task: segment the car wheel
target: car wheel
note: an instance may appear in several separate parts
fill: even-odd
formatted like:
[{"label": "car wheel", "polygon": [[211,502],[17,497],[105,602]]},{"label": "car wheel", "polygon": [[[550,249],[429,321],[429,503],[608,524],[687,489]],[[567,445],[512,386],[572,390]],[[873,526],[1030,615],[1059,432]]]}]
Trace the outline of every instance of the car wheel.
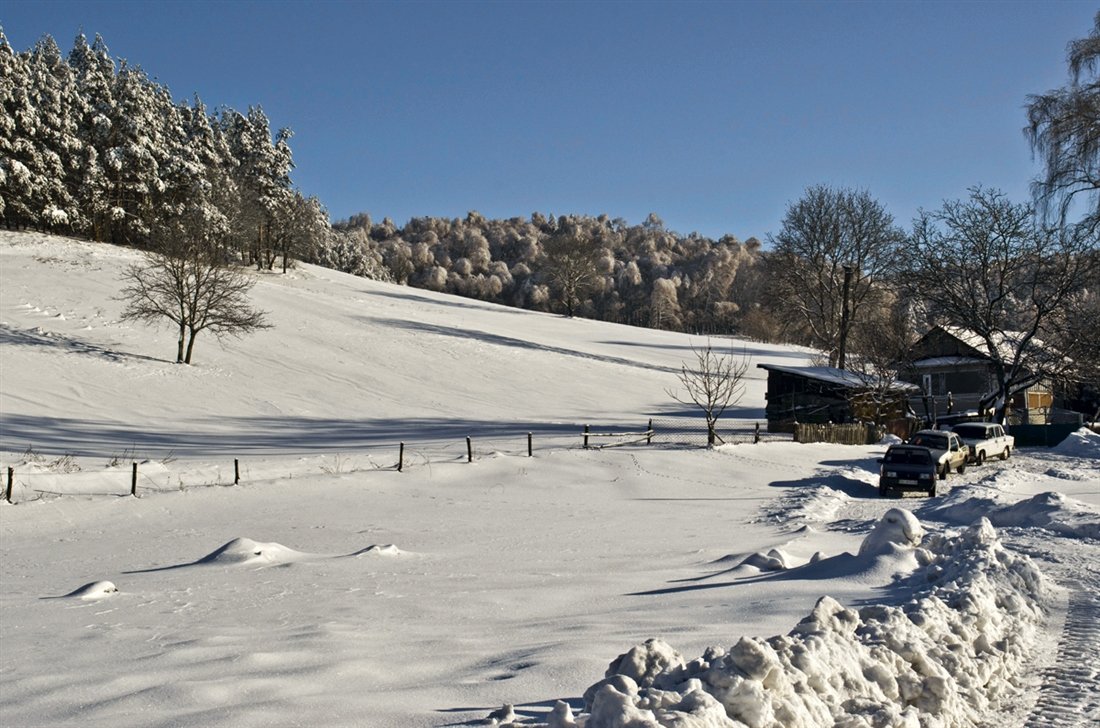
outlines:
[{"label": "car wheel", "polygon": [[939,470],[938,476],[940,480],[946,480],[948,472],[949,465],[945,464]]},{"label": "car wheel", "polygon": [[964,473],[965,470],[967,466],[965,461],[964,461],[959,464],[957,468],[957,472],[960,474]]},{"label": "car wheel", "polygon": [[1010,448],[1006,446],[1000,457],[1001,460],[1006,460],[1009,458],[1010,454]]},{"label": "car wheel", "polygon": [[927,493],[929,497],[935,497],[937,489],[934,483],[933,485],[929,487]]},{"label": "car wheel", "polygon": [[879,493],[880,497],[886,497],[888,494],[888,489],[885,485],[879,484]]},{"label": "car wheel", "polygon": [[975,461],[975,464],[980,466],[980,465],[984,464],[985,456],[984,451],[978,451]]}]

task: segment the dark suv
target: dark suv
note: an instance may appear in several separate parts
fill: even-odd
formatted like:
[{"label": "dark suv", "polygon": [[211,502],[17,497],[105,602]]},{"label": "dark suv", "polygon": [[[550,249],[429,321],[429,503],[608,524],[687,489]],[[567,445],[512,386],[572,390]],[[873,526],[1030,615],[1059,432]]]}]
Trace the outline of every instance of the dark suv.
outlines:
[{"label": "dark suv", "polygon": [[891,489],[900,490],[923,490],[931,497],[936,494],[937,463],[931,451],[926,447],[912,445],[896,444],[890,446],[883,457],[877,461],[881,464],[879,483],[879,496],[886,496]]}]

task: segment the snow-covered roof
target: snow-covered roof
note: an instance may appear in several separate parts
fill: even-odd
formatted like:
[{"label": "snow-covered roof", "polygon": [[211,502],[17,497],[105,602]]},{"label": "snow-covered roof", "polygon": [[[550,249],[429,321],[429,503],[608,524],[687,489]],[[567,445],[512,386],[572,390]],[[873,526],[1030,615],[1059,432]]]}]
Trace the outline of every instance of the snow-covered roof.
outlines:
[{"label": "snow-covered roof", "polygon": [[916,368],[930,368],[946,366],[955,366],[967,364],[988,364],[988,359],[976,357],[954,356],[939,356],[937,357],[928,357],[914,361],[912,365]]},{"label": "snow-covered roof", "polygon": [[[1024,332],[1012,331],[1001,331],[991,333],[991,338],[1000,360],[1012,360],[1015,356],[1016,352],[1025,336]],[[941,325],[940,328],[948,334],[981,354],[990,353],[990,346],[981,335],[970,329],[962,327],[946,325]],[[1033,338],[1028,343],[1029,350],[1043,348],[1043,341]]]},{"label": "snow-covered roof", "polygon": [[[882,380],[878,377],[862,374],[848,370],[822,366],[798,367],[768,364],[758,364],[757,367],[770,371],[776,371],[850,388],[868,388],[878,385]],[[919,390],[918,386],[913,384],[899,381],[890,382],[890,388],[902,391]]]}]

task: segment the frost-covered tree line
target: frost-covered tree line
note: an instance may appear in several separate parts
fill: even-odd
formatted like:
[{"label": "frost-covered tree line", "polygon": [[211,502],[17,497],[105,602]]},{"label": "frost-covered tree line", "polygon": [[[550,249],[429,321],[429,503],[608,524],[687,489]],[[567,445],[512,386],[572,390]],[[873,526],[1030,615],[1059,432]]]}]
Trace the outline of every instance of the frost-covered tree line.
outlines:
[{"label": "frost-covered tree line", "polygon": [[288,129],[272,132],[268,119],[258,105],[242,113],[227,107],[211,113],[197,96],[189,103],[173,101],[169,89],[149,78],[139,66],[113,59],[101,36],[90,43],[79,33],[66,57],[48,34],[25,52],[15,52],[0,29],[0,216],[7,228],[30,228],[143,247],[155,242],[153,232],[186,216],[198,229],[195,237],[212,239],[243,262],[269,268],[295,254],[302,255],[329,231],[327,213],[316,199],[306,197],[292,187],[289,176],[293,166]]},{"label": "frost-covered tree line", "polygon": [[[822,350],[828,363],[851,368],[875,359],[896,363],[917,334],[935,322],[974,327],[977,319],[966,305],[948,312],[938,290],[957,278],[963,282],[984,259],[968,251],[994,227],[1000,193],[978,190],[957,208],[974,218],[964,225],[946,210],[914,222],[914,232],[902,231],[881,204],[864,191],[811,186],[789,206],[780,230],[766,240],[707,237],[670,231],[655,213],[635,224],[605,215],[543,215],[491,220],[474,211],[461,218],[416,217],[402,226],[361,213],[331,226],[321,202],[292,188],[290,130],[274,131],[261,108],[208,110],[198,97],[181,103],[137,66],[113,59],[102,39],[77,36],[67,57],[47,35],[27,51],[15,53],[0,30],[0,218],[8,228],[29,227],[142,247],[156,247],[159,238],[198,240],[221,251],[212,262],[239,262],[269,269],[296,258],[357,275],[525,308],[657,328],[803,344]],[[1034,333],[1048,342],[1096,341],[1066,333],[1076,322],[1095,321],[1097,292],[1097,124],[1100,15],[1095,33],[1070,47],[1071,85],[1031,99],[1028,135],[1050,172],[1040,183],[1040,207],[1059,213],[1039,221],[1027,207],[1026,224],[1002,234],[1000,260],[1022,272],[988,294],[994,301],[986,328],[993,333],[1024,328],[1035,300],[1045,300]],[[969,265],[934,272],[936,245],[921,262],[910,255],[917,239],[947,240],[958,246],[950,261]],[[1094,351],[1064,345],[1077,361],[1096,360]],[[1078,224],[1066,219],[1071,210],[1084,213]]]},{"label": "frost-covered tree line", "polygon": [[334,224],[346,248],[357,250],[355,261],[368,259],[389,278],[398,283],[525,308],[658,328],[726,333],[739,330],[757,300],[761,258],[761,243],[752,237],[744,243],[729,235],[716,240],[696,234],[682,235],[670,231],[654,213],[642,224],[630,225],[619,217],[533,214],[528,218],[489,219],[473,211],[464,218],[417,217],[399,229],[389,217],[376,224],[364,213]]}]

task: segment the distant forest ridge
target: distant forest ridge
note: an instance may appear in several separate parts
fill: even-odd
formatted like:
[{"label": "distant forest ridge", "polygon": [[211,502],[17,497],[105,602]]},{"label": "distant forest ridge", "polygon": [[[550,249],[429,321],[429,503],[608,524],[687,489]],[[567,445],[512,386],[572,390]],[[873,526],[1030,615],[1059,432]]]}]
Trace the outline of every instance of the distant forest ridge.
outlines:
[{"label": "distant forest ridge", "polygon": [[[298,259],[361,275],[517,306],[647,326],[718,333],[745,331],[768,339],[770,325],[754,332],[753,320],[761,284],[761,242],[725,236],[718,240],[668,231],[656,214],[633,226],[618,218],[569,215],[489,220],[473,211],[463,219],[414,218],[400,229],[388,218],[376,224],[366,214],[332,225],[321,202],[296,190],[289,179],[293,166],[290,129],[274,131],[259,105],[242,113],[227,107],[210,114],[198,96],[188,103],[174,102],[168,89],[149,78],[140,66],[113,59],[103,39],[77,35],[67,56],[48,34],[27,51],[15,52],[0,29],[0,106],[0,216],[8,229],[31,228],[140,247],[154,245],[157,229],[185,217],[194,218],[200,235],[237,254],[241,262],[272,270],[278,260]],[[566,251],[565,238],[582,250]]]}]

